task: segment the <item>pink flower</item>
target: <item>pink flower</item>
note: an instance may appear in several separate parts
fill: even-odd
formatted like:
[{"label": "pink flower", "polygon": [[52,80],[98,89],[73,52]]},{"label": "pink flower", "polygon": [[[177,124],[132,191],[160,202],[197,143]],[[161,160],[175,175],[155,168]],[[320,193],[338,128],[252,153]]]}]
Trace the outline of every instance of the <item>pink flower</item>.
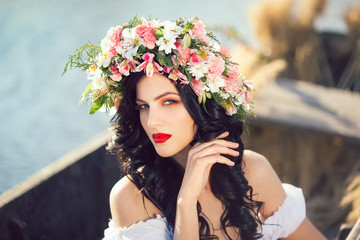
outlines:
[{"label": "pink flower", "polygon": [[202,97],[204,94],[205,87],[205,83],[200,80],[192,79],[192,82],[191,80],[190,85],[195,93],[196,93],[197,96]]},{"label": "pink flower", "polygon": [[204,41],[206,40],[206,32],[204,23],[200,20],[195,20],[194,25],[195,23],[195,27],[194,28],[189,30],[190,35]]},{"label": "pink flower", "polygon": [[111,45],[109,46],[109,50],[108,57],[110,57],[110,58],[117,55],[116,49],[120,44],[120,40],[122,36],[122,27],[120,26],[115,26],[117,27],[112,27],[108,30],[107,34],[107,38],[111,41]]},{"label": "pink flower", "polygon": [[127,76],[131,73],[129,72],[134,72],[136,68],[139,63],[139,62],[135,60],[131,60],[125,59],[119,66],[119,72],[124,75]]},{"label": "pink flower", "polygon": [[237,65],[233,65],[229,67],[229,72],[227,73],[229,77],[229,78],[234,79],[238,79],[240,75],[240,74],[238,70],[238,66]]},{"label": "pink flower", "polygon": [[139,25],[141,26],[137,26],[135,30],[136,34],[140,36],[141,38],[144,34],[145,36],[145,34],[147,27],[146,25]]},{"label": "pink flower", "polygon": [[107,34],[107,38],[113,42],[116,43],[114,42],[119,42],[121,38],[122,34],[122,27],[120,26],[115,26],[117,27],[112,27],[108,30]]},{"label": "pink flower", "polygon": [[120,42],[115,42],[114,44],[110,45],[109,50],[109,52],[107,56],[108,57],[110,58],[115,56],[117,55],[117,51],[116,50],[120,44]]},{"label": "pink flower", "polygon": [[177,69],[173,69],[169,75],[169,78],[175,81],[177,80],[181,80],[179,81],[184,84],[189,84],[189,81],[187,77],[181,72]]},{"label": "pink flower", "polygon": [[249,88],[251,90],[253,90],[253,82],[248,80],[244,80],[243,83],[243,84]]},{"label": "pink flower", "polygon": [[114,64],[113,64],[111,65],[110,65],[108,69],[113,75],[110,75],[110,78],[115,81],[120,81],[122,79],[122,75],[119,70],[118,66]]},{"label": "pink flower", "polygon": [[230,78],[226,78],[225,81],[225,85],[224,90],[229,93],[229,94],[233,96],[240,92],[242,88],[243,82],[239,80]]},{"label": "pink flower", "polygon": [[203,62],[203,60],[201,56],[196,53],[195,53],[191,54],[191,55],[189,59],[190,63],[195,64]]},{"label": "pink flower", "polygon": [[153,49],[157,40],[155,34],[155,30],[152,28],[145,25],[143,25],[136,27],[136,30],[135,30],[138,35],[143,38],[144,42],[144,46],[150,49]]},{"label": "pink flower", "polygon": [[164,66],[163,69],[165,73],[169,74],[170,72],[173,68],[172,67],[168,67]]},{"label": "pink flower", "polygon": [[227,56],[228,56],[230,51],[229,50],[227,47],[221,47],[220,52],[222,55]]},{"label": "pink flower", "polygon": [[163,69],[157,62],[153,61],[153,59],[155,56],[154,54],[150,53],[145,53],[142,57],[143,61],[144,59],[145,61],[141,63],[137,68],[136,66],[136,71],[139,72],[145,69],[146,74],[149,78],[150,77],[152,76],[154,72],[159,72],[163,71]]},{"label": "pink flower", "polygon": [[244,94],[245,94],[245,99],[246,103],[252,99],[253,84],[252,81],[245,81],[247,80],[243,81],[243,86],[242,86]]},{"label": "pink flower", "polygon": [[210,62],[209,70],[208,73],[207,77],[212,80],[219,76],[224,72],[225,68],[225,62],[222,58],[214,57],[213,57]]},{"label": "pink flower", "polygon": [[177,57],[178,63],[175,62],[174,64],[178,64],[183,66],[186,65],[190,58],[190,52],[191,50],[189,48],[183,49],[182,44],[182,39],[180,39],[175,42],[176,49],[178,52],[178,59]]}]

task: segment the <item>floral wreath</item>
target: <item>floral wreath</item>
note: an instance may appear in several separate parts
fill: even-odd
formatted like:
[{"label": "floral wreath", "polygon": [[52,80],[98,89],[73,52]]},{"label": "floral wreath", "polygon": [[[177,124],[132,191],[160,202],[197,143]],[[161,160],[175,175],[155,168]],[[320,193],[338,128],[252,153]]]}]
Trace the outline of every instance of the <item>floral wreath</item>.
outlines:
[{"label": "floral wreath", "polygon": [[[76,67],[88,72],[88,79],[92,81],[86,88],[80,100],[81,103],[88,100],[92,101],[90,115],[101,109],[108,111],[112,108],[117,108],[121,100],[123,88],[122,83],[131,73],[144,71],[149,78],[155,73],[167,73],[169,78],[187,85],[189,84],[198,97],[198,102],[205,107],[206,99],[214,98],[218,104],[226,110],[227,114],[233,116],[242,121],[246,121],[249,114],[253,115],[251,108],[251,94],[253,90],[251,82],[245,80],[244,76],[239,73],[237,64],[230,61],[229,57],[223,55],[220,51],[220,44],[211,32],[206,32],[204,23],[198,18],[187,19],[181,18],[175,21],[165,21],[140,19],[136,18],[121,26],[112,27],[108,30],[107,35],[98,46],[88,43],[76,50],[65,66],[63,74],[70,68]],[[82,56],[85,50],[88,57],[84,60]]]}]

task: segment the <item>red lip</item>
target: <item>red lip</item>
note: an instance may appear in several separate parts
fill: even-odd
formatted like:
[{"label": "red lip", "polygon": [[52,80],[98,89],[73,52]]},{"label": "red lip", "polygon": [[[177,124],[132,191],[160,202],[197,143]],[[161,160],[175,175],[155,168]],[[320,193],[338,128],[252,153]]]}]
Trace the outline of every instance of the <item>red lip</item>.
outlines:
[{"label": "red lip", "polygon": [[155,143],[163,143],[167,141],[171,136],[170,134],[158,133],[154,134],[152,136],[154,140]]}]

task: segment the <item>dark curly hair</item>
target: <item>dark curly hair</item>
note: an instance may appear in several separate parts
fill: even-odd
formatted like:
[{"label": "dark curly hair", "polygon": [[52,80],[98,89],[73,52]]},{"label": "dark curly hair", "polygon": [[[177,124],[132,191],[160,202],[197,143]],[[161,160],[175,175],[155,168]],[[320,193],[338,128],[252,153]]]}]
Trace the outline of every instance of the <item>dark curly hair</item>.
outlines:
[{"label": "dark curly hair", "polygon": [[[112,126],[114,133],[114,138],[107,148],[112,152],[118,154],[122,171],[137,187],[142,193],[144,197],[148,198],[165,216],[170,226],[174,227],[177,203],[177,197],[182,181],[184,170],[179,164],[170,158],[164,158],[158,155],[142,127],[139,118],[139,112],[135,109],[136,89],[137,82],[145,75],[141,73],[134,73],[128,77],[124,83],[124,94],[116,114],[112,120]],[[221,226],[227,237],[231,239],[225,228],[234,227],[243,240],[248,239],[258,239],[262,236],[256,231],[261,222],[258,216],[262,203],[253,199],[253,190],[244,176],[242,159],[244,147],[240,137],[243,130],[242,122],[227,115],[224,109],[212,99],[207,99],[205,108],[197,102],[197,97],[189,85],[184,85],[176,82],[175,85],[186,108],[197,126],[197,130],[194,139],[191,144],[210,141],[225,131],[229,132],[227,140],[239,143],[238,150],[241,154],[237,157],[226,156],[236,163],[233,168],[223,164],[214,164],[211,170],[209,179],[212,192],[224,205],[225,209],[221,216]],[[213,233],[214,227],[209,225],[205,215],[201,211],[201,206],[198,202],[197,207],[200,226],[199,233],[201,239],[218,239]]]}]

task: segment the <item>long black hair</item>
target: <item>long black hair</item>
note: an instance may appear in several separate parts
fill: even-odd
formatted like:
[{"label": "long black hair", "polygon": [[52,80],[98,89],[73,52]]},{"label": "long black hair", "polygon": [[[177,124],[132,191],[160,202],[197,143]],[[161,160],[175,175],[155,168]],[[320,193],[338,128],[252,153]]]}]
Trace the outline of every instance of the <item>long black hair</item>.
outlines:
[{"label": "long black hair", "polygon": [[[222,164],[214,164],[211,170],[209,179],[212,193],[221,201],[225,208],[220,220],[222,229],[230,240],[231,239],[227,231],[227,227],[234,227],[243,240],[248,239],[257,239],[261,237],[257,230],[261,222],[258,216],[262,203],[253,199],[253,190],[244,176],[242,159],[244,147],[240,137],[243,130],[242,122],[237,120],[226,114],[225,110],[212,99],[206,99],[205,108],[197,102],[197,97],[189,85],[185,85],[178,82],[174,83],[185,106],[197,127],[194,139],[191,144],[210,141],[222,133],[228,131],[227,140],[239,143],[238,149],[240,153],[238,157],[226,156],[236,164],[232,167]],[[108,147],[110,151],[117,153],[122,170],[139,189],[145,197],[149,199],[165,216],[170,226],[174,227],[178,194],[182,181],[184,169],[171,158],[164,158],[158,155],[140,123],[139,114],[135,107],[136,91],[137,82],[145,75],[141,73],[134,73],[125,79],[122,99],[116,114],[112,120],[112,126],[114,133],[114,138]],[[201,211],[201,206],[198,202],[197,208],[200,226],[199,232],[201,239],[218,239],[212,234],[215,229],[206,219],[205,215]]]}]

